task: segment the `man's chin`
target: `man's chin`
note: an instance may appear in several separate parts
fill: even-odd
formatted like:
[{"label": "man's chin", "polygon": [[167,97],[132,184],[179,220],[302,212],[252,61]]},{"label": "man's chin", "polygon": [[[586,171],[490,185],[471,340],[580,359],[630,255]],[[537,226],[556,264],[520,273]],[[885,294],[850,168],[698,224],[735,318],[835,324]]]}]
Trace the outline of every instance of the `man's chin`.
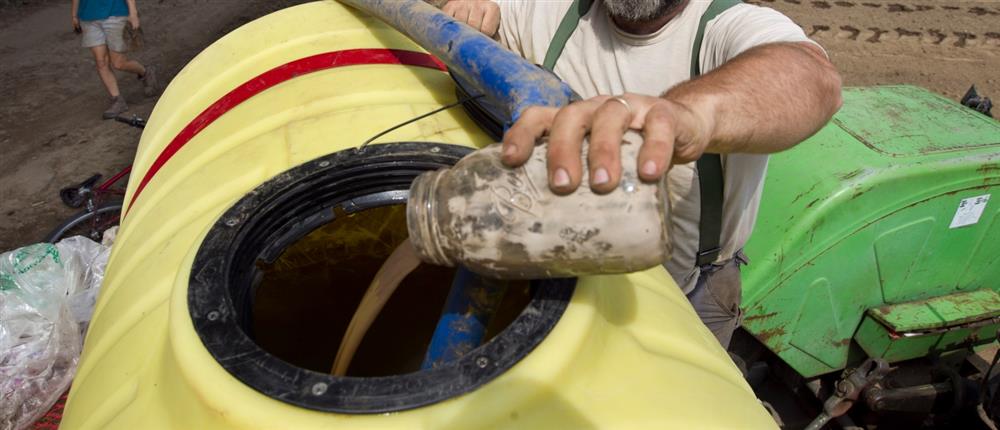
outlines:
[{"label": "man's chin", "polygon": [[648,22],[664,16],[685,0],[603,0],[606,8],[610,16],[618,22],[641,23]]}]

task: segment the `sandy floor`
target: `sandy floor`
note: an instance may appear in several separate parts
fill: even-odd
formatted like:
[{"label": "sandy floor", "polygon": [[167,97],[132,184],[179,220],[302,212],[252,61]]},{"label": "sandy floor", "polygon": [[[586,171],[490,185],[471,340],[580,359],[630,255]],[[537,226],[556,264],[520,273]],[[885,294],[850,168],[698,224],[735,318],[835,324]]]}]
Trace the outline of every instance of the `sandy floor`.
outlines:
[{"label": "sandy floor", "polygon": [[[98,119],[106,104],[106,95],[94,71],[91,55],[79,47],[78,37],[71,31],[68,2],[35,1],[30,6],[0,8],[0,217],[0,251],[39,241],[54,225],[74,212],[59,201],[58,190],[98,172],[108,176],[130,164],[140,132],[125,125]],[[761,4],[786,12],[828,50],[849,85],[908,83],[924,86],[955,100],[974,82],[982,92],[1000,101],[1000,1],[896,0],[890,2],[860,1],[756,0]],[[148,48],[135,56],[142,62],[158,65],[162,82],[166,82],[207,45],[230,30],[258,16],[299,1],[289,0],[163,0],[139,2]],[[120,86],[134,113],[146,117],[156,101],[142,97],[141,85],[133,77],[120,75]]]},{"label": "sandy floor", "polygon": [[992,95],[994,99],[1000,100],[1000,1],[900,0],[885,2],[862,0],[839,1],[825,0],[757,0],[758,4],[773,7],[785,13],[805,29],[807,34],[825,47],[845,78],[846,84],[857,86],[903,83],[920,85],[953,99],[960,99],[973,83],[982,94]]},{"label": "sandy floor", "polygon": [[[72,31],[68,1],[55,2],[32,0],[30,6],[0,8],[0,149],[0,251],[40,241],[54,226],[77,211],[63,205],[58,196],[59,189],[80,182],[96,172],[109,177],[131,163],[141,131],[113,121],[103,121],[99,117],[108,104],[107,95],[93,68],[94,61],[89,51],[79,47],[79,37]],[[134,56],[142,63],[157,65],[160,82],[164,85],[190,60],[213,41],[240,25],[267,13],[304,1],[290,0],[140,0],[139,5],[147,48]],[[141,83],[134,77],[118,73],[119,85],[134,114],[147,118],[157,100],[143,97]]]}]

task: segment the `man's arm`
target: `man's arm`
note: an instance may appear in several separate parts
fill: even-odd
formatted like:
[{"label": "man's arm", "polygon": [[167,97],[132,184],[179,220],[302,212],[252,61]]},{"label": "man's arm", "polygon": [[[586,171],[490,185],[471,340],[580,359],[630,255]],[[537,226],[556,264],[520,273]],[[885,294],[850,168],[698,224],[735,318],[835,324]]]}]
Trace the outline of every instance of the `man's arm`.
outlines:
[{"label": "man's arm", "polygon": [[133,29],[138,29],[140,24],[137,11],[136,0],[126,0],[127,5],[129,11],[128,20],[131,25]]},{"label": "man's arm", "polygon": [[807,42],[769,44],[749,50],[715,71],[672,88],[662,97],[686,106],[696,112],[704,112],[708,118],[714,118],[710,140],[703,152],[724,153],[734,152],[753,153],[774,153],[789,148],[812,135],[825,125],[841,106],[841,79],[835,68],[817,46]]},{"label": "man's arm", "polygon": [[570,193],[579,186],[582,174],[581,155],[582,140],[589,131],[590,143],[588,158],[590,185],[597,192],[609,192],[617,186],[621,171],[620,142],[626,129],[641,130],[645,138],[636,163],[642,180],[655,181],[673,165],[697,160],[703,152],[720,153],[738,152],[769,153],[789,148],[813,134],[826,124],[841,105],[841,81],[837,71],[819,48],[807,42],[769,44],[750,49],[710,73],[678,85],[659,97],[630,94],[621,95],[628,105],[603,95],[561,108],[529,108],[504,136],[503,162],[511,167],[521,165],[528,159],[537,139],[546,133],[550,134],[547,151],[550,188],[559,193]]},{"label": "man's arm", "polygon": [[71,5],[71,19],[72,25],[75,31],[79,32],[80,26],[78,15],[79,5],[79,0],[72,0]]}]

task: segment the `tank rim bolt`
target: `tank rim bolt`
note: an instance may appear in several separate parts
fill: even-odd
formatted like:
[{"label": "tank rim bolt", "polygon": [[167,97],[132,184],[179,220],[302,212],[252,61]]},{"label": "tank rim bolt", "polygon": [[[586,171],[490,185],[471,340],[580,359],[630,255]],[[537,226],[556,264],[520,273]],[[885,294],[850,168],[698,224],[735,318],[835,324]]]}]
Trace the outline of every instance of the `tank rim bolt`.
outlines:
[{"label": "tank rim bolt", "polygon": [[476,365],[481,368],[486,368],[489,364],[489,359],[486,357],[480,357],[476,359]]},{"label": "tank rim bolt", "polygon": [[226,226],[233,227],[239,224],[239,220],[236,218],[230,218],[225,221]]},{"label": "tank rim bolt", "polygon": [[328,161],[322,161],[318,163],[319,167],[324,167],[324,168],[329,166],[330,164],[330,162]]},{"label": "tank rim bolt", "polygon": [[435,146],[431,148],[430,149],[429,151],[433,153],[438,153],[442,150],[439,147]]},{"label": "tank rim bolt", "polygon": [[210,321],[217,321],[220,315],[218,311],[212,311],[207,314],[207,319]]},{"label": "tank rim bolt", "polygon": [[324,395],[328,388],[327,384],[323,382],[319,382],[312,385],[311,389],[311,393],[316,396]]}]

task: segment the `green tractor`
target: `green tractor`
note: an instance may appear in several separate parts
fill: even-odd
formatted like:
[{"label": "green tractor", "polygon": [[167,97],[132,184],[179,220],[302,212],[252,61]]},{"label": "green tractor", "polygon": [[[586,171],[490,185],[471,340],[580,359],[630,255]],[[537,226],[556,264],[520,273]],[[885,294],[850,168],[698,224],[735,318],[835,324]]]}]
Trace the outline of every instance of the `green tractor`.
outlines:
[{"label": "green tractor", "polygon": [[743,270],[743,329],[752,336],[740,337],[731,349],[748,363],[748,373],[760,397],[776,403],[774,381],[825,404],[803,414],[814,429],[835,418],[843,428],[853,426],[850,416],[884,427],[912,428],[923,425],[969,428],[980,423],[976,415],[992,418],[990,376],[992,365],[976,353],[996,341],[1000,321],[1000,200],[1000,123],[976,111],[914,86],[845,89],[843,108],[828,126],[804,143],[771,158],[756,228],[745,250],[753,262]]}]

